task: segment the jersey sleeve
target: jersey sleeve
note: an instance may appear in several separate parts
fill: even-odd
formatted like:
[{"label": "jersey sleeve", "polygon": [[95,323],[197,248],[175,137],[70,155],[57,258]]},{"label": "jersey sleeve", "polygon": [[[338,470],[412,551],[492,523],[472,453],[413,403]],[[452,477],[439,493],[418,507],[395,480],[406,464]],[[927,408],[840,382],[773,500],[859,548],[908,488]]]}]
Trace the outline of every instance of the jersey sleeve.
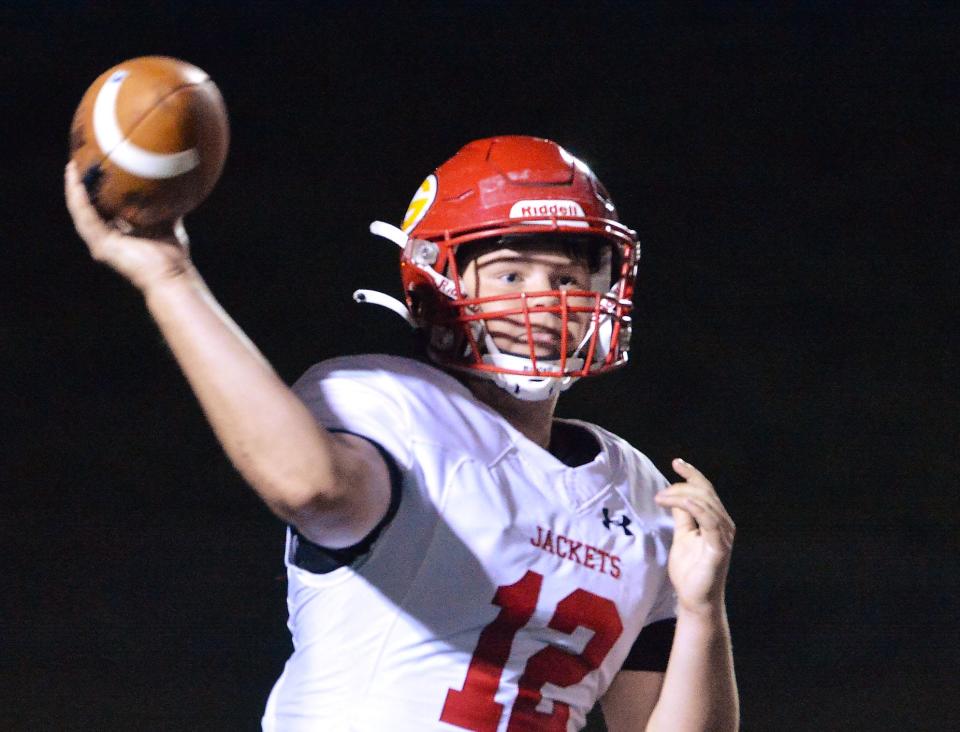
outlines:
[{"label": "jersey sleeve", "polygon": [[399,387],[386,375],[374,369],[350,368],[340,360],[316,364],[293,385],[293,390],[321,425],[329,431],[354,434],[368,440],[377,448],[387,465],[391,486],[389,506],[385,515],[369,534],[356,544],[345,548],[333,549],[316,544],[301,535],[295,527],[289,526],[288,562],[315,574],[325,574],[339,567],[353,564],[368,554],[379,535],[395,516],[401,497],[401,465],[409,462],[407,415],[398,397]]},{"label": "jersey sleeve", "polygon": [[410,437],[412,433],[408,409],[404,405],[402,387],[389,374],[373,369],[360,369],[342,365],[338,358],[312,367],[294,384],[293,391],[305,404],[320,424],[328,430],[349,432],[367,438],[387,451],[397,462],[401,469],[411,465]]},{"label": "jersey sleeve", "polygon": [[664,620],[675,619],[676,615],[677,598],[672,584],[669,579],[665,574],[657,600],[647,617],[645,626]]},{"label": "jersey sleeve", "polygon": [[648,615],[646,621],[622,666],[623,670],[646,671],[665,671],[671,650],[676,624],[676,595],[669,578],[665,576],[655,604]]},{"label": "jersey sleeve", "polygon": [[634,468],[631,497],[633,506],[646,521],[648,529],[653,532],[658,548],[656,560],[661,577],[653,603],[645,618],[641,629],[622,666],[624,670],[665,672],[675,632],[677,597],[668,575],[667,565],[674,527],[670,512],[656,504],[654,498],[658,491],[668,486],[669,482],[647,457],[635,451],[631,451]]},{"label": "jersey sleeve", "polygon": [[287,553],[289,563],[315,574],[326,574],[340,567],[353,564],[367,555],[381,533],[396,515],[400,503],[402,478],[396,462],[390,454],[376,442],[371,442],[381,454],[388,469],[391,487],[389,504],[385,515],[371,531],[368,535],[355,544],[344,548],[330,548],[315,543],[303,536],[294,525],[288,526],[289,538]]}]

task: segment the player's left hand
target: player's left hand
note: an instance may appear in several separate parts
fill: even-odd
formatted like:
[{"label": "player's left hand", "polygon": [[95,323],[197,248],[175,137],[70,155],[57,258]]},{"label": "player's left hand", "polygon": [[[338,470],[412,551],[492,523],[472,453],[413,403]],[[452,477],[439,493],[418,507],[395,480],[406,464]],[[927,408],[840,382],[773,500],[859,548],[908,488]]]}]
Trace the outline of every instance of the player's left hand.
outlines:
[{"label": "player's left hand", "polygon": [[679,458],[673,461],[673,470],[685,480],[673,484],[656,495],[658,505],[671,508],[675,524],[675,531],[668,563],[668,573],[676,591],[680,609],[699,614],[714,613],[723,606],[725,584],[735,532],[735,526],[720,500],[713,486],[699,470]]}]

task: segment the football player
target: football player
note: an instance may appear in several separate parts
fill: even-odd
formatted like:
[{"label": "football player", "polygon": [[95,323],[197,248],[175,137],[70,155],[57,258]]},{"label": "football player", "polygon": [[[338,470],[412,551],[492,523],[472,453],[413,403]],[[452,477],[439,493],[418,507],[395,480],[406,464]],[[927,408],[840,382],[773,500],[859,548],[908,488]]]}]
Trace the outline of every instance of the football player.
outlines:
[{"label": "football player", "polygon": [[414,197],[401,228],[375,221],[370,230],[398,246],[404,300],[361,289],[355,299],[389,307],[422,333],[423,360],[377,355],[339,358],[317,364],[289,389],[213,298],[189,259],[182,225],[163,238],[137,238],[99,219],[70,165],[66,183],[68,207],[94,258],[106,262],[139,288],[230,459],[271,510],[287,523],[288,609],[294,650],[266,703],[264,730],[474,730],[488,732],[581,729],[591,708],[600,701],[609,730],[733,730],[738,726],[738,704],[723,592],[735,528],[708,479],[693,466],[677,458],[672,485],[639,451],[597,425],[553,417],[559,394],[577,380],[607,372],[628,361],[631,299],[639,251],[636,234],[620,222],[608,194],[587,166],[555,143],[533,137],[507,136],[473,141],[427,178]]}]

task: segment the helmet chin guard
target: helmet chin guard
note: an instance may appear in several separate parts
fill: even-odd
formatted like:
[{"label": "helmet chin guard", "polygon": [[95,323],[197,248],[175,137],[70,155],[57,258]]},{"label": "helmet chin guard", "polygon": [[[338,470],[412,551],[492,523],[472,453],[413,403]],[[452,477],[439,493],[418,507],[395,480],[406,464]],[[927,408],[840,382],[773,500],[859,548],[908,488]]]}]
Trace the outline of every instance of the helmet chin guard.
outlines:
[{"label": "helmet chin guard", "polygon": [[[524,376],[499,371],[481,372],[477,375],[490,380],[513,396],[524,401],[540,401],[548,399],[566,390],[576,381],[578,377],[546,377]],[[529,359],[509,354],[485,354],[483,358],[483,362],[498,368],[514,370],[531,368]]]},{"label": "helmet chin guard", "polygon": [[[492,366],[498,370],[479,372],[484,376],[515,397],[524,401],[541,401],[552,397],[569,388],[579,378],[574,376],[552,377],[521,375],[507,371],[534,371],[533,362],[525,356],[504,353],[499,350],[491,337],[487,334],[483,339],[488,351],[482,357],[483,363]],[[558,371],[562,368],[559,362],[540,360],[537,365],[543,370]],[[571,358],[566,360],[572,368],[582,368],[583,360],[579,358]]]},{"label": "helmet chin guard", "polygon": [[[612,201],[601,183],[585,164],[551,141],[531,137],[509,136],[473,141],[427,178],[413,197],[401,229],[379,221],[371,225],[371,232],[401,246],[401,272],[406,303],[365,289],[354,294],[358,301],[384,305],[427,333],[427,355],[441,367],[492,381],[512,396],[528,402],[551,398],[581,378],[610,371],[628,362],[633,288],[640,247],[635,233],[619,222]],[[509,247],[532,239],[591,259],[591,288],[512,292],[484,297],[471,297],[462,282],[460,267],[471,258],[471,247],[478,244]],[[510,336],[524,353],[499,349],[488,325],[498,322],[520,332],[520,336]],[[556,332],[555,354],[538,357],[536,331]],[[584,332],[571,342],[568,327],[576,322]]]}]

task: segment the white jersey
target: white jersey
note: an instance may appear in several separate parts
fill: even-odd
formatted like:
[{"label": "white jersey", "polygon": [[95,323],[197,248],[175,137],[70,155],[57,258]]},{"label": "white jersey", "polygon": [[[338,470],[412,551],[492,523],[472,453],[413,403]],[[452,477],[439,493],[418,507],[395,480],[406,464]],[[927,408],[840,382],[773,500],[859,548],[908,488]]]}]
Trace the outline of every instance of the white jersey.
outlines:
[{"label": "white jersey", "polygon": [[353,564],[319,575],[293,565],[288,558],[288,610],[294,650],[270,696],[262,724],[266,732],[482,730],[580,730],[588,712],[608,688],[643,626],[675,616],[675,597],[665,571],[673,524],[668,512],[654,504],[654,493],[668,483],[647,458],[621,439],[591,424],[575,422],[594,436],[602,449],[592,463],[570,468],[520,433],[449,374],[426,364],[399,357],[374,355],[333,359],[311,368],[294,388],[324,426],[362,435],[379,444],[394,458],[402,476],[400,506],[367,555]]}]

